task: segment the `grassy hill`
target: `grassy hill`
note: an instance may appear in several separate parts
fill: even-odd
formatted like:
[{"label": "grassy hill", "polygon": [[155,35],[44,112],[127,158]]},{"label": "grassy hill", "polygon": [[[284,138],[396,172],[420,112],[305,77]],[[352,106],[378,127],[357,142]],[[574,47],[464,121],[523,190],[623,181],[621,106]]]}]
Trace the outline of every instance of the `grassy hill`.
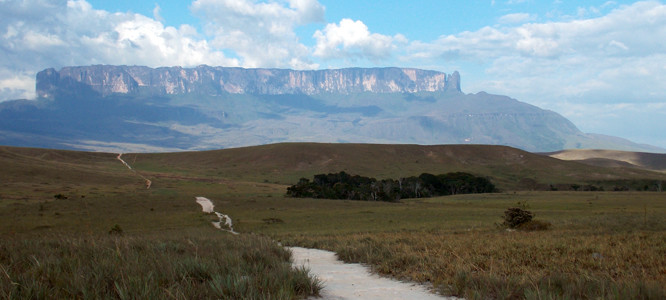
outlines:
[{"label": "grassy hill", "polygon": [[380,178],[395,178],[417,176],[424,172],[436,174],[460,171],[488,177],[502,190],[517,190],[548,189],[550,185],[566,187],[572,184],[586,184],[611,185],[624,180],[665,180],[666,176],[652,171],[632,168],[609,168],[562,160],[503,146],[473,145],[438,145],[432,146],[410,145],[345,144],[292,143],[276,144],[211,151],[150,154],[126,154],[127,158],[132,160],[136,168],[147,171],[155,176],[165,172],[200,176],[206,178],[219,178],[285,184],[294,184],[301,177],[311,178],[314,174],[344,171],[348,173]]},{"label": "grassy hill", "polygon": [[[192,199],[203,194],[225,199],[240,199],[261,195],[282,198],[288,185],[294,184],[302,177],[311,178],[316,174],[342,171],[380,179],[416,176],[424,172],[435,174],[462,171],[489,178],[501,191],[560,190],[586,189],[588,185],[610,191],[621,185],[622,190],[658,190],[658,183],[666,181],[665,173],[626,166],[607,167],[593,166],[575,161],[567,161],[501,146],[463,145],[446,145],[430,146],[408,145],[286,143],[261,146],[210,151],[143,154],[124,154],[123,159],[133,166],[134,171],[129,170],[117,160],[117,154],[28,148],[0,147],[0,208],[8,223],[7,229],[22,231],[38,228],[63,228],[69,230],[79,227],[82,219],[91,230],[104,231],[119,222],[124,223],[127,231],[148,232],[154,228],[176,228],[201,224],[202,220]],[[72,215],[81,220],[64,217],[63,212],[53,211],[54,219],[42,218],[43,212],[56,203],[61,210],[73,210]],[[142,176],[153,181],[151,189],[147,190]],[[67,201],[55,201],[58,194],[68,196]],[[113,218],[102,217],[108,211],[113,211]],[[26,213],[26,206],[35,213]]]},{"label": "grassy hill", "polygon": [[[123,158],[142,174],[155,178],[187,178],[205,181],[222,179],[287,185],[296,183],[300,177],[310,178],[316,174],[344,171],[348,173],[374,177],[379,179],[415,176],[425,172],[436,174],[461,171],[490,178],[501,190],[545,190],[555,187],[566,189],[573,184],[582,185],[591,184],[609,188],[622,182],[630,185],[666,179],[666,174],[659,171],[666,166],[666,155],[612,151],[580,151],[560,152],[545,156],[503,146],[473,145],[436,145],[432,146],[410,145],[288,143],[197,152],[123,154]],[[0,176],[6,184],[12,178],[30,177],[35,182],[47,182],[59,179],[76,184],[91,183],[110,183],[121,185],[136,182],[136,178],[127,177],[127,171],[116,158],[117,154],[28,148],[0,147],[0,166],[4,171]]]}]

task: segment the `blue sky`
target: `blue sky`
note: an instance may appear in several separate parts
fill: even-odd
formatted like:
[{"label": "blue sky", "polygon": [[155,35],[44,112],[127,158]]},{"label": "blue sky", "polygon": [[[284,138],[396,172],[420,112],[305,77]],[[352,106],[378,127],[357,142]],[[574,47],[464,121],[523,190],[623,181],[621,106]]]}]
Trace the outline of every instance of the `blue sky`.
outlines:
[{"label": "blue sky", "polygon": [[0,101],[34,97],[34,76],[37,71],[50,67],[58,68],[69,65],[120,64],[159,66],[195,66],[201,64],[228,66],[309,69],[397,66],[430,69],[450,73],[457,69],[461,74],[463,91],[470,94],[482,91],[504,95],[560,113],[574,122],[582,131],[613,135],[666,148],[666,43],[666,5],[661,1],[567,1],[563,0],[425,1],[230,0],[162,1],[94,0],[46,0],[38,1],[0,0],[0,85]]}]

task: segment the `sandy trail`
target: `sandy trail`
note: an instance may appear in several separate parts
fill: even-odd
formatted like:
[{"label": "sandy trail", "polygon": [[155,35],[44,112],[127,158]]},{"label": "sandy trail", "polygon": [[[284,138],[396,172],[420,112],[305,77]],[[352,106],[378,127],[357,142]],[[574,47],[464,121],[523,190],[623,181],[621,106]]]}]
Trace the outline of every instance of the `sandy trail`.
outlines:
[{"label": "sandy trail", "polygon": [[310,273],[324,282],[324,288],[321,293],[322,299],[439,299],[459,299],[454,297],[442,297],[429,292],[425,287],[411,283],[401,282],[371,274],[367,268],[359,264],[347,264],[337,260],[334,252],[296,247],[287,247],[292,251],[295,267],[305,266],[310,269]]},{"label": "sandy trail", "polygon": [[118,160],[122,162],[123,166],[124,165],[130,170],[145,180],[146,186],[149,190],[152,184],[152,181],[148,179],[144,176],[139,173],[135,170],[126,162],[122,159],[122,153],[119,153],[117,157]]},{"label": "sandy trail", "polygon": [[202,207],[203,212],[208,213],[213,213],[214,211],[214,206],[210,200],[204,197],[195,197],[197,203],[201,205]]},{"label": "sandy trail", "polygon": [[117,157],[118,160],[126,166],[129,170],[133,170],[129,164],[122,159],[122,153],[119,153]]},{"label": "sandy trail", "polygon": [[[195,197],[197,203],[202,206],[202,211],[206,213],[215,213],[220,221],[215,222],[211,222],[213,226],[217,228],[231,233],[237,235],[238,233],[234,231],[233,226],[232,219],[227,215],[214,211],[214,206],[211,200],[207,198],[203,197]],[[228,228],[223,228],[222,225],[223,224]]]}]

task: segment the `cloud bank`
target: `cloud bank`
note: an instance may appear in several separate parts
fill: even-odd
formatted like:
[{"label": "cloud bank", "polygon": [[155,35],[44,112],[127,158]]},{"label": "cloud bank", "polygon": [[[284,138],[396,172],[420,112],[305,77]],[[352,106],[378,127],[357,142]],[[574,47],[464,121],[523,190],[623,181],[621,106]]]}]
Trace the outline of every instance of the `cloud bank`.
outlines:
[{"label": "cloud bank", "polygon": [[317,42],[313,54],[315,56],[324,59],[345,59],[353,61],[358,58],[368,59],[372,61],[379,61],[390,58],[399,45],[407,43],[407,39],[401,34],[397,34],[393,37],[370,32],[367,26],[360,20],[354,21],[350,19],[343,19],[337,24],[329,24],[322,30],[318,30],[313,34]]},{"label": "cloud bank", "polygon": [[287,2],[256,2],[248,0],[197,0],[192,3],[191,7],[192,11],[204,20],[206,33],[212,37],[211,44],[218,49],[228,49],[233,51],[240,59],[243,66],[250,67],[285,67],[299,69],[311,69],[319,67],[309,59],[309,49],[300,42],[294,30],[297,26],[311,23],[324,21],[324,7],[315,0],[291,0]]}]

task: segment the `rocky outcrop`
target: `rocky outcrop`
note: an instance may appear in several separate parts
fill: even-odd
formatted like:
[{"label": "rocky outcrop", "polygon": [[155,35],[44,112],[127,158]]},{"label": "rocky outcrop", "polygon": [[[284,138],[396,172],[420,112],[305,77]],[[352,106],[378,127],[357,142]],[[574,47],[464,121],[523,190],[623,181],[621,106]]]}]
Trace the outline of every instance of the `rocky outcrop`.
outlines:
[{"label": "rocky outcrop", "polygon": [[286,94],[302,94],[311,95],[328,93],[345,94],[368,92],[373,93],[408,93],[450,91],[460,92],[460,74],[456,71],[451,76],[441,72],[408,68],[357,68],[322,70],[255,69],[200,66],[193,68],[172,67],[152,68],[140,66],[118,66],[96,65],[97,66],[66,67],[58,71],[51,68],[38,73],[36,89],[39,96],[45,98],[52,96],[55,92],[87,88],[103,95],[118,93],[129,94],[169,95],[195,93],[206,95],[239,94],[277,95]]},{"label": "rocky outcrop", "polygon": [[447,82],[446,90],[452,90],[456,91],[461,92],[461,90],[460,75],[458,71],[454,71],[448,79]]},{"label": "rocky outcrop", "polygon": [[60,78],[59,74],[56,70],[52,68],[48,68],[38,73],[36,77],[36,92],[39,98],[52,98],[60,84]]}]

